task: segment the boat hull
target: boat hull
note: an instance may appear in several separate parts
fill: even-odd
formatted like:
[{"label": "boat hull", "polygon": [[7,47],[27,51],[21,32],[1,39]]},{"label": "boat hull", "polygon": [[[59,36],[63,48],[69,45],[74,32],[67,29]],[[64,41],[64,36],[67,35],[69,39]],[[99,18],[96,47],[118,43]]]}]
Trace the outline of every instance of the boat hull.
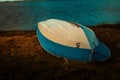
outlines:
[{"label": "boat hull", "polygon": [[54,42],[46,38],[39,30],[38,28],[36,34],[37,32],[37,35],[39,42],[44,50],[53,55],[60,57],[66,58],[72,60],[87,61],[91,61],[90,54],[91,56],[91,50],[87,49],[76,48],[62,45]]},{"label": "boat hull", "polygon": [[76,60],[88,62],[95,61],[104,61],[110,57],[111,55],[111,53],[109,49],[106,45],[99,41],[99,43],[93,50],[92,52],[91,49],[87,49],[72,47],[63,45],[50,40],[46,37],[40,32],[39,28],[37,28],[36,35],[37,33],[37,37],[39,41],[39,42],[43,49],[49,53],[58,57],[60,57],[72,60]]}]

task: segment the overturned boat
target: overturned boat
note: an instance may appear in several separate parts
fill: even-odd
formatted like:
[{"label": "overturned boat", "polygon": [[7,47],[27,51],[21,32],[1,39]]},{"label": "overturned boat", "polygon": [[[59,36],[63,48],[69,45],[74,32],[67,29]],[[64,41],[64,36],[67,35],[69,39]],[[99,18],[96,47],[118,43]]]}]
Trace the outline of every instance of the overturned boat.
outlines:
[{"label": "overturned boat", "polygon": [[103,61],[109,58],[111,54],[111,53],[108,47],[97,39],[93,31],[87,27],[80,24],[72,23],[66,21],[55,19],[49,19],[45,21],[43,21],[38,23],[37,31],[36,31],[38,39],[43,49],[47,51],[49,53],[58,57],[61,57],[72,60],[87,61]]}]

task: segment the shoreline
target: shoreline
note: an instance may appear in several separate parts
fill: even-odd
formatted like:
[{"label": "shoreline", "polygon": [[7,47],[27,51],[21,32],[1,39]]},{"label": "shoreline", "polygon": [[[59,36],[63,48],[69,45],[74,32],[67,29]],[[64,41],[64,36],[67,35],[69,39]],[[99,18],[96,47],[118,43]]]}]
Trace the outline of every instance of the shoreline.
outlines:
[{"label": "shoreline", "polygon": [[79,80],[79,79],[83,80],[87,79],[94,80],[104,80],[108,79],[111,80],[115,80],[119,79],[120,63],[120,54],[119,56],[120,50],[119,51],[120,45],[120,25],[101,25],[94,27],[90,27],[95,33],[99,40],[105,43],[110,49],[112,54],[110,58],[106,61],[102,62],[91,62],[91,63],[76,61],[72,60],[68,60],[70,64],[66,64],[63,58],[59,58],[51,55],[44,51],[40,45],[37,39],[35,31],[1,31],[0,34],[0,79],[3,80],[11,80],[16,79],[21,80],[25,79],[30,80],[28,79],[39,80],[46,80],[50,79],[54,80],[58,79],[57,80],[65,79],[68,80]]}]

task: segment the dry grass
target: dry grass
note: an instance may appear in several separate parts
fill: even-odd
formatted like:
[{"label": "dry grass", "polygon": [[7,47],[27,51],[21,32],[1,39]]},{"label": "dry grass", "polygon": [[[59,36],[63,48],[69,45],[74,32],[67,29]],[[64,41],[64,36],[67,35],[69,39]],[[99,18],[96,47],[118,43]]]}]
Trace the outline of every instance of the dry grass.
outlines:
[{"label": "dry grass", "polygon": [[104,62],[99,62],[89,63],[85,62],[73,61],[69,60],[69,65],[65,63],[64,59],[55,57],[49,54],[42,49],[37,39],[36,34],[34,31],[18,31],[4,32],[0,32],[0,80],[119,80],[120,78],[120,54],[119,56],[120,50],[120,25],[102,25],[100,26],[93,27],[90,29],[93,29],[100,40],[104,42],[110,49],[112,53],[112,54],[111,58]]}]

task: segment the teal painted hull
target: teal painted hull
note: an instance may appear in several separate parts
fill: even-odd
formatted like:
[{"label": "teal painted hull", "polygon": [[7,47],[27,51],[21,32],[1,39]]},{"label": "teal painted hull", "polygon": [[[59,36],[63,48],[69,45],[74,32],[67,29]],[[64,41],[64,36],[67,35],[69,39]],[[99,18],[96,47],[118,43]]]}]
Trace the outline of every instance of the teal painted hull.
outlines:
[{"label": "teal painted hull", "polygon": [[88,49],[76,48],[63,45],[56,43],[46,38],[39,30],[38,28],[37,31],[36,31],[38,39],[43,49],[47,51],[49,53],[56,56],[65,58],[71,60],[85,61],[89,62],[94,61],[103,61],[109,58],[111,54],[109,49],[102,43],[98,43],[100,44],[95,48],[94,47],[93,54],[90,49]]}]

